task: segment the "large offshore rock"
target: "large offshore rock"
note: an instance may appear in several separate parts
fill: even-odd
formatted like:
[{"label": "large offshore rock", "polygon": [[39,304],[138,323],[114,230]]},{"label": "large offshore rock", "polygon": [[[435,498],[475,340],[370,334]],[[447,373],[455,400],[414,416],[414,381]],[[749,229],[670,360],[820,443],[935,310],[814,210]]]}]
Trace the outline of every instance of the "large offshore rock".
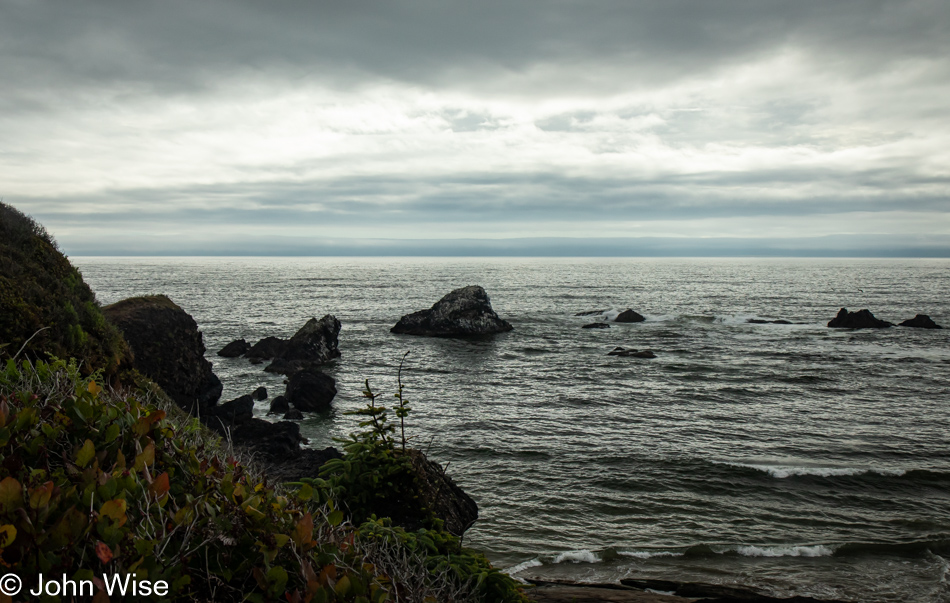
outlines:
[{"label": "large offshore rock", "polygon": [[831,328],[848,328],[852,329],[873,328],[885,328],[893,326],[892,323],[875,318],[869,310],[863,309],[856,312],[850,312],[845,308],[841,308],[836,317],[829,322],[827,326]]},{"label": "large offshore rock", "polygon": [[268,336],[262,339],[249,348],[244,354],[248,358],[253,360],[270,359],[278,356],[285,350],[288,341],[277,337]]},{"label": "large offshore rock", "polygon": [[134,356],[133,367],[154,381],[182,408],[196,416],[206,413],[217,403],[222,391],[221,382],[212,371],[212,365],[204,358],[205,348],[202,336],[195,321],[190,315],[164,295],[157,295],[125,299],[102,309],[107,319],[119,328],[132,350]]},{"label": "large offshore rock", "polygon": [[326,374],[314,369],[307,369],[294,373],[289,379],[284,396],[292,406],[304,412],[318,412],[330,409],[331,403],[337,392],[334,379]]},{"label": "large offshore rock", "polygon": [[914,318],[903,321],[897,326],[906,327],[932,329],[942,329],[941,325],[937,325],[928,315],[917,314]]},{"label": "large offshore rock", "polygon": [[617,315],[613,322],[624,323],[628,323],[643,322],[645,319],[645,317],[636,312],[631,309],[627,309]]},{"label": "large offshore rock", "polygon": [[419,311],[403,316],[391,330],[392,333],[423,336],[446,337],[460,337],[486,335],[510,331],[513,329],[512,325],[498,316],[492,308],[489,297],[481,286],[469,286],[451,291],[429,309]]},{"label": "large offshore rock", "polygon": [[265,371],[285,374],[289,375],[304,369],[313,368],[326,364],[341,355],[338,346],[338,338],[341,328],[341,323],[333,316],[328,314],[319,320],[312,318],[289,340]]},{"label": "large offshore rock", "polygon": [[251,346],[245,339],[241,338],[242,339],[235,340],[229,343],[217,352],[218,356],[230,358],[238,357],[243,355],[251,349]]}]

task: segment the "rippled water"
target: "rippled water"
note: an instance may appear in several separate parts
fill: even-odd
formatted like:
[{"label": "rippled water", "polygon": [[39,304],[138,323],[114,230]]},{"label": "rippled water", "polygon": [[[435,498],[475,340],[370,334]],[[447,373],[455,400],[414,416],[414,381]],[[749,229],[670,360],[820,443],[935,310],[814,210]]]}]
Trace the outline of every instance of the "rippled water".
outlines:
[{"label": "rippled water", "polygon": [[[392,392],[399,359],[410,350],[404,378],[413,410],[409,425],[417,446],[427,449],[480,504],[481,518],[465,539],[522,576],[608,581],[630,576],[744,584],[782,596],[797,594],[865,601],[950,601],[950,329],[831,330],[824,326],[840,307],[871,309],[877,317],[897,322],[922,312],[950,328],[950,262],[941,260],[563,259],[159,259],[73,258],[104,304],[137,294],[165,292],[197,319],[228,400],[265,384],[273,395],[283,392],[282,379],[240,359],[219,359],[213,352],[237,337],[289,336],[310,317],[332,313],[342,321],[341,358],[329,369],[341,391],[330,414],[308,418],[301,426],[314,447],[322,447],[355,428],[355,419],[341,412],[359,406],[362,381]],[[444,340],[392,335],[387,331],[404,313],[428,307],[450,290],[470,283],[485,286],[496,310],[516,329],[488,340]],[[629,307],[647,316],[647,322],[585,331],[578,311]],[[616,345],[655,350],[654,360],[605,356]],[[752,317],[793,320],[793,325],[747,324]]]}]

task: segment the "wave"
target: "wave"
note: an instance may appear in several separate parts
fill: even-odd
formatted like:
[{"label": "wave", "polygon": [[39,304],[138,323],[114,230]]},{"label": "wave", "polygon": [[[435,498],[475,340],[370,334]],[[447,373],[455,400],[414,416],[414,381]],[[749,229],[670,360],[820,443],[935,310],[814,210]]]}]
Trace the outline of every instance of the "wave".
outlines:
[{"label": "wave", "polygon": [[647,559],[661,557],[680,557],[686,554],[682,552],[664,551],[618,551],[618,555],[642,559]]},{"label": "wave", "polygon": [[567,551],[556,555],[553,560],[554,565],[566,562],[577,563],[598,563],[602,561],[602,559],[598,554],[586,549],[581,550]]},{"label": "wave", "polygon": [[897,469],[888,469],[868,467],[839,467],[795,465],[741,463],[725,461],[711,461],[715,464],[751,469],[767,473],[773,477],[780,479],[799,476],[833,477],[848,476],[854,476],[870,474],[888,477],[898,477],[906,475],[909,470]]},{"label": "wave", "polygon": [[753,546],[742,546],[735,548],[735,552],[742,556],[751,557],[824,557],[834,555],[835,549],[831,547],[823,545],[803,546]]},{"label": "wave", "polygon": [[505,573],[509,575],[513,575],[534,567],[542,566],[544,564],[537,558],[531,559],[502,570]]}]

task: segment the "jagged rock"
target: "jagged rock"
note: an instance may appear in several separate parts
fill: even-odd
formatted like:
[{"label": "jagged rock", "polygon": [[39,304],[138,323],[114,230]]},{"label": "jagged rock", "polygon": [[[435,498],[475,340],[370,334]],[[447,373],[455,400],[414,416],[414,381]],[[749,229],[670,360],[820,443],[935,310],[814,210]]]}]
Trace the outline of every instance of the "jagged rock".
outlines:
[{"label": "jagged rock", "polygon": [[134,357],[133,366],[160,386],[179,406],[195,415],[205,415],[217,403],[222,391],[221,381],[213,373],[211,364],[204,358],[205,348],[202,336],[193,318],[164,295],[157,295],[127,299],[103,308],[103,314],[122,331],[133,352]]},{"label": "jagged rock", "polygon": [[610,328],[610,324],[599,322],[597,323],[591,323],[583,326],[580,328],[587,329],[601,329]]},{"label": "jagged rock", "polygon": [[283,420],[304,420],[304,415],[300,410],[296,408],[291,408],[282,416]]},{"label": "jagged rock", "polygon": [[929,329],[942,329],[941,325],[937,325],[928,315],[917,314],[914,318],[903,321],[897,326]]},{"label": "jagged rock", "polygon": [[279,395],[272,400],[268,414],[282,414],[287,412],[290,408],[289,403],[285,396]]},{"label": "jagged rock", "polygon": [[256,364],[262,360],[274,358],[280,355],[286,347],[288,341],[275,337],[269,336],[260,340],[248,349],[245,356],[253,362],[257,360]]},{"label": "jagged rock", "polygon": [[230,358],[238,357],[243,355],[252,348],[249,343],[244,339],[239,339],[229,343],[217,352],[218,356]]},{"label": "jagged rock", "polygon": [[631,309],[627,309],[619,314],[615,319],[614,322],[623,323],[629,323],[642,322],[646,319],[643,316],[636,312]]},{"label": "jagged rock", "polygon": [[319,477],[319,469],[327,460],[343,457],[340,451],[332,447],[328,447],[322,450],[304,448],[295,454],[281,459],[267,460],[264,464],[265,470],[269,479],[275,482],[299,481],[303,478],[314,478]]},{"label": "jagged rock", "polygon": [[468,286],[453,291],[446,295],[429,309],[419,311],[403,316],[391,330],[392,333],[423,336],[446,337],[460,337],[486,335],[510,331],[513,329],[512,325],[499,317],[492,308],[489,297],[481,286]]},{"label": "jagged rock", "polygon": [[260,386],[252,392],[251,396],[254,400],[261,401],[266,399],[268,394],[267,395],[267,390],[265,386]]},{"label": "jagged rock", "polygon": [[317,412],[328,410],[337,392],[333,378],[317,370],[308,369],[293,374],[288,381],[285,394],[286,400],[296,408],[304,412]]},{"label": "jagged rock", "polygon": [[604,308],[603,310],[582,311],[573,315],[577,317],[588,316],[600,315],[605,314],[608,310]]},{"label": "jagged rock", "polygon": [[857,312],[848,312],[846,308],[841,308],[836,317],[829,322],[827,326],[831,328],[849,328],[853,329],[870,328],[885,328],[893,326],[892,323],[875,318],[869,310],[863,309]]},{"label": "jagged rock", "polygon": [[[478,507],[474,500],[455,484],[440,465],[430,460],[420,450],[413,449],[408,450],[419,490],[418,505],[430,509],[436,516],[445,522],[445,528],[454,535],[461,536],[478,519]],[[409,530],[413,528],[412,521],[405,524]]]},{"label": "jagged rock", "polygon": [[787,320],[781,319],[774,320],[758,319],[752,318],[754,319],[749,319],[745,322],[752,324],[779,324],[784,325],[793,324],[792,322]]},{"label": "jagged rock", "polygon": [[630,357],[645,358],[656,358],[656,354],[650,350],[625,349],[625,348],[619,346],[607,354],[610,356]]},{"label": "jagged rock", "polygon": [[230,424],[236,424],[241,423],[253,417],[253,411],[254,403],[252,397],[247,394],[238,398],[219,405],[213,408],[213,415]]},{"label": "jagged rock", "polygon": [[289,340],[265,371],[286,374],[291,374],[307,368],[313,368],[327,363],[341,355],[338,348],[338,338],[341,328],[341,323],[333,316],[328,314],[319,320],[312,318]]}]

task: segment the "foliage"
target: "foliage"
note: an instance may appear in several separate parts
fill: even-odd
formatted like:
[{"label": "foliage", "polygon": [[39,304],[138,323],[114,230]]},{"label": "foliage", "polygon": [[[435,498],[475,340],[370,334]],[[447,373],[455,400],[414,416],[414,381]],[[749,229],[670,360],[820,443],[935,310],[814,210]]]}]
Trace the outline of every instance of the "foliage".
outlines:
[{"label": "foliage", "polygon": [[8,344],[0,350],[0,356],[13,357],[23,348],[22,355],[29,358],[45,358],[47,353],[62,357],[74,357],[80,360],[85,374],[100,367],[109,378],[123,364],[128,364],[131,357],[128,347],[115,327],[105,320],[92,292],[84,282],[81,275],[58,249],[55,242],[43,227],[11,206],[0,203],[0,341]]},{"label": "foliage", "polygon": [[28,581],[40,573],[96,580],[101,574],[135,572],[138,579],[167,581],[174,599],[228,600],[355,601],[378,603],[390,597],[387,588],[356,545],[353,530],[342,524],[343,515],[313,491],[287,496],[232,458],[225,458],[201,426],[192,420],[177,427],[165,417],[167,412],[134,396],[102,389],[98,373],[83,379],[74,363],[40,361],[18,365],[10,360],[0,375],[0,562]]}]

